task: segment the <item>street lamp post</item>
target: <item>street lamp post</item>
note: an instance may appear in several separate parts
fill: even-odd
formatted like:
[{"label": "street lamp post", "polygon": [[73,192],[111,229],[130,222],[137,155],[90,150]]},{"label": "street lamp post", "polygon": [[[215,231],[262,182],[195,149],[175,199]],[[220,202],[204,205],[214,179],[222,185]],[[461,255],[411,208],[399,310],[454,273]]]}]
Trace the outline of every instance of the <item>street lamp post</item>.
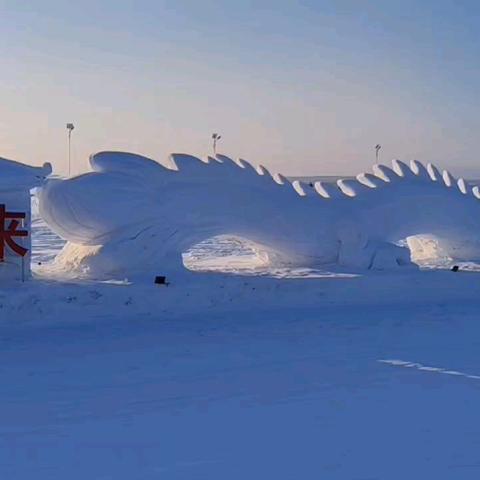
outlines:
[{"label": "street lamp post", "polygon": [[381,150],[381,146],[380,144],[376,144],[374,148],[375,148],[376,156],[376,163],[378,163],[379,153],[380,148]]},{"label": "street lamp post", "polygon": [[68,131],[68,174],[69,178],[71,174],[71,136],[72,132],[75,128],[73,123],[68,123],[67,122],[66,127]]},{"label": "street lamp post", "polygon": [[216,149],[217,141],[219,141],[222,137],[218,133],[214,133],[212,134],[213,144],[213,149],[214,157],[216,154]]}]

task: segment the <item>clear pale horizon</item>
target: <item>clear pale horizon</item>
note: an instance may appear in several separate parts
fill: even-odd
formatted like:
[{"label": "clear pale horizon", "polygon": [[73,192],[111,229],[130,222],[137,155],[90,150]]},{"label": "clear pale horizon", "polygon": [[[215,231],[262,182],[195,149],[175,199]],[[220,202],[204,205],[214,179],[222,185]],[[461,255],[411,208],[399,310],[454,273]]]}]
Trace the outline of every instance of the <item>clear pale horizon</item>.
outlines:
[{"label": "clear pale horizon", "polygon": [[480,177],[480,167],[477,160],[480,96],[480,4],[472,1],[390,1],[288,2],[178,1],[28,2],[0,1],[0,54],[3,67],[0,94],[0,156],[32,164],[51,161],[57,174],[67,172],[67,122],[73,122],[73,174],[88,170],[88,155],[101,150],[130,150],[164,162],[170,152],[184,152],[205,156],[211,153],[211,134],[216,131],[222,135],[218,150],[234,157],[241,157],[288,175],[351,175],[370,168],[375,159],[374,144],[381,143],[380,160],[385,163],[394,158],[436,163],[458,175]]}]

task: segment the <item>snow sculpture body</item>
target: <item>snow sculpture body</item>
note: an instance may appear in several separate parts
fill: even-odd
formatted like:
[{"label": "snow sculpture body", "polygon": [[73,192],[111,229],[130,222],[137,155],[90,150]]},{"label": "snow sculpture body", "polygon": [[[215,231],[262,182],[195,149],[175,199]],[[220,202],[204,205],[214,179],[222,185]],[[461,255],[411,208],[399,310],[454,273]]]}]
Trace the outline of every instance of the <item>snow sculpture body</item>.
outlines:
[{"label": "snow sculpture body", "polygon": [[30,253],[31,249],[30,226],[31,207],[30,196],[31,189],[42,184],[45,179],[52,171],[50,164],[46,164],[42,167],[33,167],[9,160],[0,158],[0,284],[13,280],[20,280],[30,277]]},{"label": "snow sculpture body", "polygon": [[291,183],[281,175],[273,177],[262,165],[256,169],[243,159],[236,162],[223,155],[203,161],[190,155],[174,154],[170,157],[175,168],[168,168],[150,159],[130,153],[102,152],[89,158],[93,172],[66,180],[50,181],[40,194],[40,213],[51,228],[68,242],[62,255],[74,267],[85,267],[95,275],[131,275],[137,272],[163,272],[168,274],[183,269],[181,253],[204,239],[221,234],[231,234],[254,241],[272,262],[308,266],[337,264],[361,269],[398,267],[411,264],[409,249],[395,244],[400,240],[418,234],[432,234],[447,254],[458,260],[480,258],[480,216],[478,212],[480,193],[477,186],[470,190],[462,179],[455,181],[447,171],[442,174],[432,165],[425,166],[414,160],[410,167],[399,161],[393,161],[393,168],[375,164],[373,174],[363,173],[353,180],[340,180],[335,184],[316,183],[312,186],[298,182]]}]

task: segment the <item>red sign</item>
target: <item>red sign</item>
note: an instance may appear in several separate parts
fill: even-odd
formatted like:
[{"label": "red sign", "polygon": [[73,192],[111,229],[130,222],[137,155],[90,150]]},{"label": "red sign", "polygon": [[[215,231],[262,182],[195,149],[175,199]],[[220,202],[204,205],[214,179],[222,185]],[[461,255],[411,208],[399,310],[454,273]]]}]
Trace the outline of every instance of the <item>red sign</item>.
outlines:
[{"label": "red sign", "polygon": [[[5,260],[5,245],[6,245],[19,256],[25,256],[28,250],[14,241],[13,237],[28,237],[28,231],[24,230],[17,230],[20,224],[19,220],[23,220],[26,216],[26,212],[7,212],[4,204],[0,204],[0,262]],[[6,226],[6,220],[10,220],[8,226]]]}]

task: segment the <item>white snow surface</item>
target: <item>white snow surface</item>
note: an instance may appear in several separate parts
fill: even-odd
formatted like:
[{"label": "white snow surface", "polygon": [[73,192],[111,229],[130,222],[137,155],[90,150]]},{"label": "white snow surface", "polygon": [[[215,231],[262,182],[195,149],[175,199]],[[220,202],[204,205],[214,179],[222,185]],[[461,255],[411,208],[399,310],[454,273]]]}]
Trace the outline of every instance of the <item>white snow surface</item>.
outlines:
[{"label": "white snow surface", "polygon": [[[405,270],[394,272],[361,272],[284,269],[280,275],[264,266],[249,246],[227,237],[208,241],[188,252],[184,261],[197,271],[187,271],[167,287],[154,285],[151,278],[131,284],[120,280],[93,281],[72,274],[68,281],[51,260],[64,243],[38,219],[33,219],[34,281],[0,289],[0,400],[0,479],[38,480],[263,479],[472,479],[479,478],[480,327],[477,319],[480,303],[480,276],[476,273],[455,273],[445,270]],[[251,275],[261,267],[263,275]],[[213,268],[217,273],[198,271]]]},{"label": "white snow surface", "polygon": [[11,190],[29,189],[41,185],[46,178],[52,173],[52,168],[50,163],[46,163],[41,167],[35,167],[27,165],[8,159],[0,158],[0,191]]}]

